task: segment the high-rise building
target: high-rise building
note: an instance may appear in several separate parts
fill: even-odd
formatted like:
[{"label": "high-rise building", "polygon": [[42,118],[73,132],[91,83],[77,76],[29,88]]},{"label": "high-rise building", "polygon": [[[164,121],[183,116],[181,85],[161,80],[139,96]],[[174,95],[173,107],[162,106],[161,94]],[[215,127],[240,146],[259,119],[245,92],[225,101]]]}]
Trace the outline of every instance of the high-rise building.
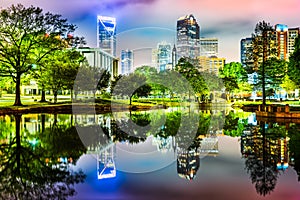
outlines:
[{"label": "high-rise building", "polygon": [[289,28],[288,31],[288,41],[287,54],[288,59],[290,56],[294,51],[295,39],[299,36],[300,32],[299,26],[298,28]]},{"label": "high-rise building", "polygon": [[199,56],[200,54],[200,44],[199,40],[200,36],[200,28],[195,18],[192,14],[178,18],[177,23],[177,52],[178,58],[185,57],[195,58]]},{"label": "high-rise building", "polygon": [[133,68],[133,51],[126,49],[128,50],[122,50],[121,53],[121,74],[128,74],[132,72]]},{"label": "high-rise building", "polygon": [[240,45],[240,55],[241,63],[244,67],[245,66],[251,62],[250,57],[249,59],[249,54],[252,50],[252,38],[243,38],[242,40],[241,38]]},{"label": "high-rise building", "polygon": [[102,49],[106,52],[114,56],[116,56],[116,19],[112,17],[102,16],[97,16],[97,24],[98,22],[97,29],[97,47]]},{"label": "high-rise building", "polygon": [[275,26],[276,36],[277,48],[277,52],[278,58],[283,60],[287,60],[287,47],[288,33],[288,29],[287,25],[282,24],[278,24],[276,25]]},{"label": "high-rise building", "polygon": [[152,61],[154,66],[157,70],[159,72],[167,70],[169,64],[172,65],[172,53],[171,44],[164,42],[162,42],[157,44],[157,48],[152,50]]},{"label": "high-rise building", "polygon": [[159,43],[157,47],[158,51],[158,57],[157,55],[158,61],[158,71],[165,71],[166,69],[166,65],[170,63],[172,63],[172,56],[171,45],[169,43],[163,42],[161,43]]},{"label": "high-rise building", "polygon": [[211,57],[213,56],[218,57],[218,39],[216,38],[200,38],[200,55],[202,56]]}]

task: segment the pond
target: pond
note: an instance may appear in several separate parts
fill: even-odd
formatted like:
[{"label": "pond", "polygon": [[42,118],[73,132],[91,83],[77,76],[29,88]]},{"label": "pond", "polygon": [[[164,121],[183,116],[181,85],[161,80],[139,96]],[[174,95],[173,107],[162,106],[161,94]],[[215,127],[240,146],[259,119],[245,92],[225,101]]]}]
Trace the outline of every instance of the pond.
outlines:
[{"label": "pond", "polygon": [[225,109],[198,110],[178,108],[165,109],[135,112],[120,112],[104,114],[36,114],[8,115],[0,116],[0,139],[1,143],[0,152],[0,199],[201,199],[297,199],[300,195],[300,133],[300,124],[271,121],[258,121],[254,113]]}]

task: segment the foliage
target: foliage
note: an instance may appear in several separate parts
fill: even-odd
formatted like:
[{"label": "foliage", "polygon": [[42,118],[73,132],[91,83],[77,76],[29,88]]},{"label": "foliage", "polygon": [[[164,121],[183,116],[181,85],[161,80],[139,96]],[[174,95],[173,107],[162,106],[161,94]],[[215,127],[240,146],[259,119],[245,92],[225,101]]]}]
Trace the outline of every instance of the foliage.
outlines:
[{"label": "foliage", "polygon": [[295,82],[295,84],[299,86],[300,84],[300,37],[298,36],[295,41],[294,50],[294,51],[290,57],[289,56],[288,74],[291,80]]},{"label": "foliage", "polygon": [[74,84],[79,67],[82,60],[83,59],[79,52],[72,50],[57,51],[50,54],[52,56],[48,56],[44,63],[45,68],[42,76],[39,80],[40,84],[43,84],[45,89],[52,90],[54,95],[54,103],[58,102],[57,101],[58,90],[68,89],[72,89]]},{"label": "foliage", "polygon": [[131,106],[133,94],[134,95],[140,96],[144,96],[146,97],[150,94],[151,88],[146,82],[146,77],[143,75],[137,74],[131,73],[133,74],[125,75],[122,77],[120,79],[113,88],[113,92],[114,96],[119,95],[124,96],[128,96],[130,100],[130,104]]},{"label": "foliage", "polygon": [[225,66],[224,67],[219,69],[219,75],[222,79],[225,86],[226,90],[229,94],[238,89],[243,83],[247,82],[247,73],[245,69],[240,63],[236,62],[230,62],[232,63],[225,64]]},{"label": "foliage", "polygon": [[277,56],[276,51],[277,53],[276,44],[276,37],[273,26],[272,26],[268,23],[264,21],[257,23],[255,29],[254,33],[252,35],[252,51],[248,55],[253,62],[253,65],[249,66],[248,67],[248,73],[251,73],[255,71],[259,71],[260,76],[259,77],[260,83],[259,83],[262,89],[263,99],[263,105],[267,104],[266,103],[266,82],[271,76],[271,79],[274,74],[272,74],[272,70],[268,73],[269,70],[265,70],[265,68],[274,69],[272,64],[274,60],[270,60],[267,64],[267,60],[274,58],[278,57]]},{"label": "foliage", "polygon": [[298,87],[295,82],[290,79],[289,75],[286,74],[284,77],[284,78],[281,85],[279,86],[282,88],[285,90],[286,90],[287,93],[289,93],[293,91]]},{"label": "foliage", "polygon": [[0,76],[7,76],[12,78],[16,84],[16,93],[14,105],[21,105],[20,90],[21,76],[30,73],[33,69],[34,65],[38,65],[46,56],[52,52],[68,47],[72,40],[71,33],[75,31],[76,27],[72,24],[69,24],[66,19],[63,19],[60,15],[48,13],[43,13],[41,8],[31,6],[27,8],[20,4],[18,4],[1,10],[0,15]]},{"label": "foliage", "polygon": [[[179,72],[189,83],[197,96],[199,97],[203,94],[208,94],[209,90],[209,86],[207,85],[206,81],[202,75],[196,67],[190,62],[185,58],[181,58],[175,68],[175,71]],[[205,77],[209,77],[208,75]]]}]

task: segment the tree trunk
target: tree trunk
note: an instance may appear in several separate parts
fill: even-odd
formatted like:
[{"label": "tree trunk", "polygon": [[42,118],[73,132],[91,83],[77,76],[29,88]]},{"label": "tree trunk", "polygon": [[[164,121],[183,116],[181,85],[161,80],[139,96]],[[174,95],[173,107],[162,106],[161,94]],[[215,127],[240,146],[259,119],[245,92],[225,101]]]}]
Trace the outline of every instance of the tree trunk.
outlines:
[{"label": "tree trunk", "polygon": [[20,88],[21,74],[17,74],[16,79],[16,93],[14,106],[20,106],[22,105],[21,100]]},{"label": "tree trunk", "polygon": [[15,117],[16,136],[16,146],[17,150],[16,154],[17,168],[18,175],[20,175],[21,160],[20,156],[21,152],[21,142],[20,127],[21,117],[22,115],[17,114],[13,116]]},{"label": "tree trunk", "polygon": [[128,105],[132,105],[132,95],[128,98],[130,98],[130,104]]},{"label": "tree trunk", "polygon": [[73,100],[73,89],[70,89],[70,93],[71,101]]},{"label": "tree trunk", "polygon": [[57,98],[58,92],[56,91],[53,92],[54,96],[54,103],[57,103]]},{"label": "tree trunk", "polygon": [[42,85],[42,89],[41,98],[40,102],[46,102],[45,93],[44,85]]}]

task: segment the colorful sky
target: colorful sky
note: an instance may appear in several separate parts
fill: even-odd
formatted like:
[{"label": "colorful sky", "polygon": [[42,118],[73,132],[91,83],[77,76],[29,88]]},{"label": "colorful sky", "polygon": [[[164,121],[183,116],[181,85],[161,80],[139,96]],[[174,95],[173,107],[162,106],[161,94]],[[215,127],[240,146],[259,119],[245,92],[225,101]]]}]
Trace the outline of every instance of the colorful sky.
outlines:
[{"label": "colorful sky", "polygon": [[[117,18],[117,34],[118,32],[117,54],[119,55],[121,49],[135,49],[135,58],[139,57],[139,52],[143,53],[150,52],[150,49],[156,46],[158,42],[166,41],[174,44],[176,32],[176,20],[181,16],[189,14],[193,14],[200,25],[201,31],[201,37],[215,37],[219,39],[219,57],[225,57],[227,62],[240,60],[239,50],[240,39],[251,35],[257,22],[264,20],[274,25],[278,23],[286,24],[290,27],[300,27],[299,15],[300,9],[300,4],[299,0],[271,0],[267,1],[257,0],[159,0],[63,0],[8,0],[0,0],[0,7],[6,7],[14,3],[21,3],[27,6],[32,5],[41,7],[46,11],[60,14],[71,22],[78,25],[77,34],[85,37],[89,46],[96,47],[96,16],[100,15],[113,16]],[[151,60],[143,60],[140,64],[146,64]]]}]

